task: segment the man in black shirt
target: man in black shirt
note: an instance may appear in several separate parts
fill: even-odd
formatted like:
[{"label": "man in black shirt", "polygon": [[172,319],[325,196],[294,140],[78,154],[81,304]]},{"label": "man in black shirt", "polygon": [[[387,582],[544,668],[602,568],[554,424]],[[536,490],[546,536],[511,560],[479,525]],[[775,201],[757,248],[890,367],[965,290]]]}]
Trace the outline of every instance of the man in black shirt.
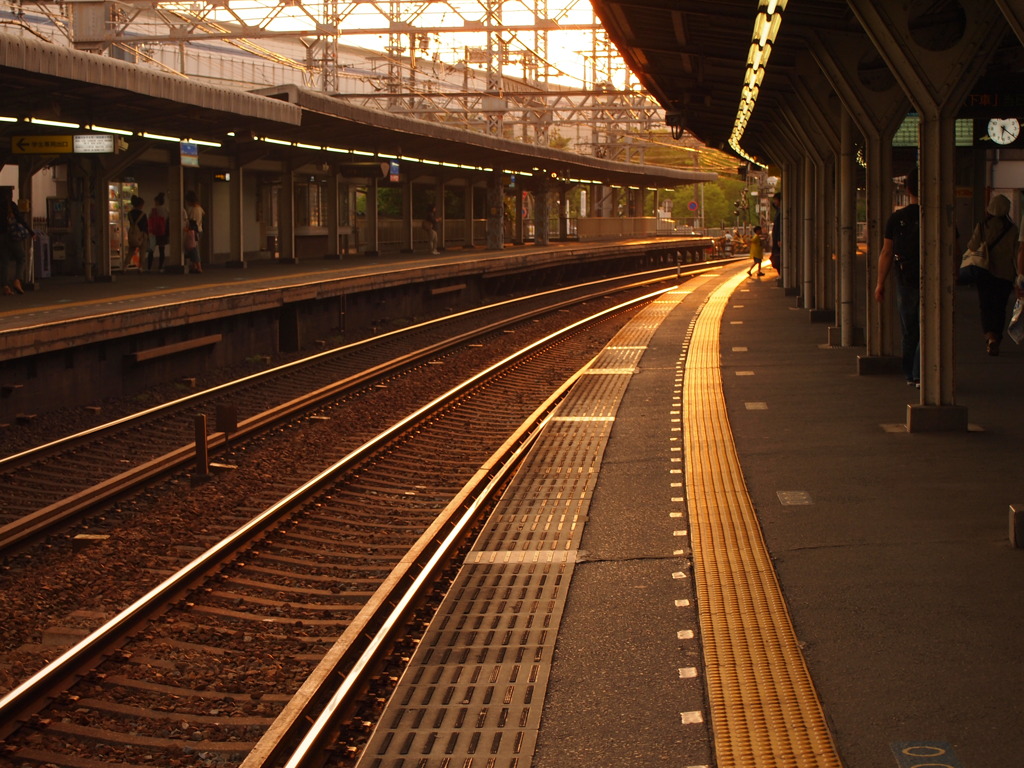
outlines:
[{"label": "man in black shirt", "polygon": [[882,248],[879,255],[875,297],[878,302],[883,302],[885,283],[890,271],[895,271],[897,280],[897,307],[901,323],[902,337],[902,358],[903,370],[908,384],[919,385],[920,375],[919,339],[920,335],[920,212],[918,201],[918,173],[915,167],[907,176],[905,186],[910,203],[906,206],[893,212],[886,223]]}]

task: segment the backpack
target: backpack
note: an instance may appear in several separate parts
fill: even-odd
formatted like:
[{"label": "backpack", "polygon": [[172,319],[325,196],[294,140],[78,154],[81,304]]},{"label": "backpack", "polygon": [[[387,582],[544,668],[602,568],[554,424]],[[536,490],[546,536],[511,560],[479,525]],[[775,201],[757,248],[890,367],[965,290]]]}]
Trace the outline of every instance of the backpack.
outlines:
[{"label": "backpack", "polygon": [[155,208],[151,213],[148,221],[150,233],[156,236],[162,236],[167,234],[167,219],[160,214]]},{"label": "backpack", "polygon": [[902,209],[901,214],[895,222],[895,230],[893,234],[893,251],[899,280],[902,285],[909,287],[918,285],[920,278],[920,207],[908,208]]}]

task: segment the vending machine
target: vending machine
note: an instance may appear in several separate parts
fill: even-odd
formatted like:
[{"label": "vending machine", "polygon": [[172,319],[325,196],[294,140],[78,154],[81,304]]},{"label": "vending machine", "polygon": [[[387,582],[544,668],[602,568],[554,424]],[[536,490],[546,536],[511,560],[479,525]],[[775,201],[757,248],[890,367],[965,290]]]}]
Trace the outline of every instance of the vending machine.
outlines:
[{"label": "vending machine", "polygon": [[108,183],[108,216],[110,251],[110,264],[111,272],[137,268],[137,266],[125,262],[128,253],[127,238],[127,232],[128,226],[127,215],[131,208],[131,199],[138,194],[138,184],[130,181]]}]

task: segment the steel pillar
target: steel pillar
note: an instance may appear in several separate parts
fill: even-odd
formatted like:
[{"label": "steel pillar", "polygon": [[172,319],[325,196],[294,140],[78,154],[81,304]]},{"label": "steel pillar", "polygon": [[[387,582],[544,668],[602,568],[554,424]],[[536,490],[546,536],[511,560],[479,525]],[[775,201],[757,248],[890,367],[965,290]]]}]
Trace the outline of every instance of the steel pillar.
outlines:
[{"label": "steel pillar", "polygon": [[853,12],[920,116],[919,157],[921,221],[921,383],[919,403],[908,406],[907,427],[909,431],[961,431],[967,428],[967,409],[955,403],[955,364],[953,326],[954,273],[948,266],[954,257],[955,237],[954,212],[954,121],[957,110],[998,46],[991,43],[1006,33],[1006,21],[997,5],[986,3],[963,3],[947,14],[933,14],[926,6],[875,0],[848,0]]}]

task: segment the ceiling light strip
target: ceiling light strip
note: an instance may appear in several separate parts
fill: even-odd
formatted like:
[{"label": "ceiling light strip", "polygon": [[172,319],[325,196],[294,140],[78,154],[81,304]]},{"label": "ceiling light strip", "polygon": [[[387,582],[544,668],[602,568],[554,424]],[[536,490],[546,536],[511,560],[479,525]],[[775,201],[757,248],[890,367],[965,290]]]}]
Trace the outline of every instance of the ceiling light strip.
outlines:
[{"label": "ceiling light strip", "polygon": [[740,142],[753,112],[774,42],[781,26],[782,14],[786,7],[788,0],[760,0],[752,34],[751,44],[748,52],[747,65],[737,115],[729,142],[730,147],[742,158],[761,167],[765,167],[741,148]]}]

